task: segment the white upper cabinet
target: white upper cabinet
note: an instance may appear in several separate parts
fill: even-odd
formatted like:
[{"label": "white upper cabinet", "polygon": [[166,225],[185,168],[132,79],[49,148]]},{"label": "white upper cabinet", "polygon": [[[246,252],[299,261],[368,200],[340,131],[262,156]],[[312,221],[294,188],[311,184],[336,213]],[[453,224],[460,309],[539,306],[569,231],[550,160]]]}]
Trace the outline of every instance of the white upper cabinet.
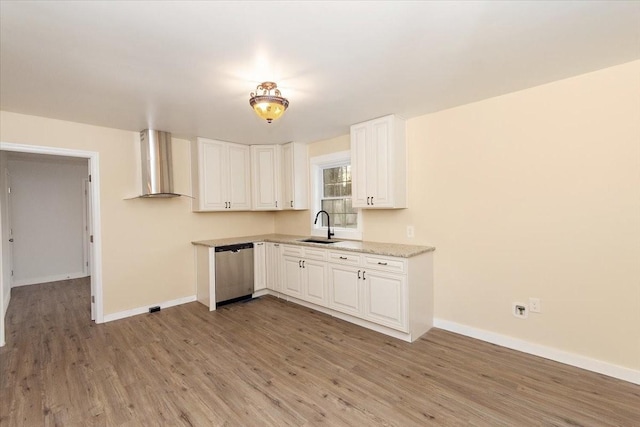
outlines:
[{"label": "white upper cabinet", "polygon": [[407,161],[405,120],[392,115],[357,124],[351,127],[351,151],[352,191],[353,207],[374,209],[379,208],[407,208]]},{"label": "white upper cabinet", "polygon": [[251,150],[252,176],[252,197],[254,210],[276,210],[282,208],[280,181],[281,181],[281,169],[280,164],[281,150],[281,146],[277,145],[252,145]]},{"label": "white upper cabinet", "polygon": [[293,142],[282,145],[282,209],[289,210],[301,210],[308,209],[308,191],[309,183],[308,154],[306,144],[296,143]]},{"label": "white upper cabinet", "polygon": [[197,138],[192,144],[192,178],[193,192],[192,211],[214,211],[251,210],[250,189],[250,150],[248,146],[201,138]]}]

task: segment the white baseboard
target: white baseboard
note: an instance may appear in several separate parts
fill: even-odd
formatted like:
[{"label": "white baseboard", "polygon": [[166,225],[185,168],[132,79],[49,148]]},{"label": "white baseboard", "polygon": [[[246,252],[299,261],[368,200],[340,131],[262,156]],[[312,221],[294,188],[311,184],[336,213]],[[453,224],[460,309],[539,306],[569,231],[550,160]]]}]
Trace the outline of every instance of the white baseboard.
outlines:
[{"label": "white baseboard", "polygon": [[472,327],[441,319],[434,319],[434,327],[481,340],[504,347],[552,360],[558,362],[598,373],[640,385],[640,371],[616,365],[599,360],[553,348],[485,330]]},{"label": "white baseboard", "polygon": [[149,307],[160,306],[162,309],[196,301],[196,295],[186,297],[177,299],[163,302],[159,303],[153,303],[146,306],[123,311],[104,315],[104,323],[117,320],[149,312]]},{"label": "white baseboard", "polygon": [[87,277],[87,274],[83,272],[75,272],[77,273],[72,273],[40,277],[26,279],[20,280],[14,280],[12,283],[12,287],[16,287],[37,284],[59,281]]}]

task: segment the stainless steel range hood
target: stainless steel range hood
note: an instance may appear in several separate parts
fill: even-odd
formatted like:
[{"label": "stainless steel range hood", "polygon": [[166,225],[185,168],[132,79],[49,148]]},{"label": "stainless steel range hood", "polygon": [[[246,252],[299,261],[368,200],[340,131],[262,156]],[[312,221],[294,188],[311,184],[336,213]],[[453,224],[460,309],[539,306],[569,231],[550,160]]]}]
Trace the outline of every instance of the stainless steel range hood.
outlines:
[{"label": "stainless steel range hood", "polygon": [[142,184],[142,194],[138,197],[147,198],[167,198],[178,197],[182,195],[174,192],[173,183],[173,172],[171,142],[171,134],[167,132],[146,129],[140,132]]}]

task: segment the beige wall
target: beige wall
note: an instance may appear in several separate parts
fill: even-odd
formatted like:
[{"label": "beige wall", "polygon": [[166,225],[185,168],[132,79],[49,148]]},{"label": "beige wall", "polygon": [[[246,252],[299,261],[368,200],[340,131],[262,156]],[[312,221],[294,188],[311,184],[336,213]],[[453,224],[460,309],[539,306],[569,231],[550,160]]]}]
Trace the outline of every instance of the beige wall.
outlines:
[{"label": "beige wall", "polygon": [[[143,199],[123,200],[139,193],[138,133],[5,112],[0,112],[0,141],[4,142],[66,148],[99,152],[100,160],[104,315],[195,295],[195,276],[191,241],[215,238],[270,233],[274,231],[273,213],[192,213],[189,198],[153,200]],[[176,191],[190,194],[190,147],[188,141],[173,139]]]},{"label": "beige wall", "polygon": [[[409,209],[386,211],[364,211],[364,240],[412,243],[435,246],[435,317],[634,369],[640,369],[640,60],[626,64],[409,120],[407,124],[409,159]],[[521,321],[510,314],[512,301],[528,302],[529,297],[542,298],[542,313]],[[313,144],[309,153],[333,148],[335,140]],[[297,228],[291,213],[287,218],[289,232],[306,233],[309,226]],[[406,226],[415,225],[415,239],[406,238]],[[275,228],[281,227],[279,214]]]}]

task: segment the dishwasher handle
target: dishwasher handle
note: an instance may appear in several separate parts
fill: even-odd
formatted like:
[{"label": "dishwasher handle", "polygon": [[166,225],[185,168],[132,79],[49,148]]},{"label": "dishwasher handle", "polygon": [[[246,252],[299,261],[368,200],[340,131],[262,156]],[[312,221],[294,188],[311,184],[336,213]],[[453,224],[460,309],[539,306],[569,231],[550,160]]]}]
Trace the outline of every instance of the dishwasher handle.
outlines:
[{"label": "dishwasher handle", "polygon": [[239,244],[221,246],[217,246],[215,247],[215,251],[216,253],[221,252],[232,252],[236,253],[244,249],[253,249],[254,246],[253,243],[243,243]]}]

